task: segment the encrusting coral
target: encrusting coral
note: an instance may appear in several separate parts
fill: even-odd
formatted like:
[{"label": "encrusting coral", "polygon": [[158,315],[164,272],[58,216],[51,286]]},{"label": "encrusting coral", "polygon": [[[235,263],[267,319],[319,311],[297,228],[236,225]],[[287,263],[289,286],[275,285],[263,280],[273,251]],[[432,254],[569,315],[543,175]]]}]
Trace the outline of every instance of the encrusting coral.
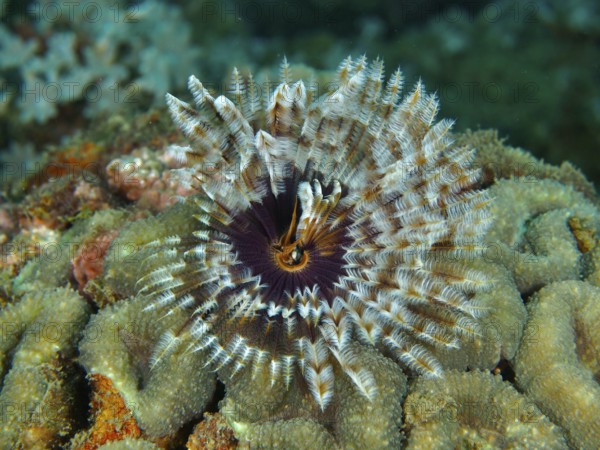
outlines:
[{"label": "encrusting coral", "polygon": [[[73,274],[78,272],[82,274],[86,272],[91,276],[90,265],[104,267],[104,251],[93,238],[120,228],[123,224],[127,215],[122,211],[110,209],[96,212],[88,220],[76,222],[73,227],[61,234],[55,233],[51,241],[40,247],[38,252],[31,257],[18,275],[13,280],[13,291],[20,294],[41,289],[39,288],[64,286],[68,284],[69,279]],[[87,250],[87,260],[78,259],[78,255]],[[23,251],[15,246],[15,252]]]},{"label": "encrusting coral", "polygon": [[336,90],[318,100],[302,81],[293,82],[285,60],[280,83],[263,107],[251,77],[246,81],[234,69],[230,90],[233,101],[222,95],[215,99],[193,75],[188,82],[199,110],[169,95],[167,99],[172,117],[194,144],[178,149],[180,159],[196,169],[200,195],[194,198],[196,229],[189,235],[172,235],[152,243],[164,265],[146,273],[139,283],[149,307],[163,311],[185,311],[190,317],[186,327],[163,346],[181,345],[192,350],[208,349],[213,367],[233,366],[233,374],[246,369],[256,372],[268,367],[272,385],[282,379],[287,387],[300,375],[317,405],[324,411],[333,398],[336,368],[349,377],[366,399],[374,399],[378,389],[373,372],[357,358],[350,343],[355,339],[380,348],[412,370],[438,377],[443,370],[426,345],[450,348],[459,345],[458,335],[472,333],[482,312],[472,295],[488,286],[485,274],[462,265],[460,257],[474,256],[481,250],[482,237],[491,219],[486,192],[478,190],[478,172],[471,167],[472,149],[453,146],[449,133],[452,121],[435,122],[438,104],[434,96],[426,94],[420,82],[406,98],[400,98],[402,78],[397,70],[386,85],[383,81],[383,63],[379,59],[371,64],[364,58],[343,60],[338,71]]},{"label": "encrusting coral", "polygon": [[[205,406],[212,397],[215,387],[215,375],[205,367],[205,359],[202,354],[190,356],[183,348],[166,349],[158,343],[180,328],[186,319],[182,311],[174,311],[166,316],[144,310],[146,305],[143,298],[135,298],[122,301],[104,309],[92,318],[87,326],[85,336],[79,346],[80,361],[90,375],[99,374],[108,377],[125,401],[126,406],[131,410],[143,430],[150,436],[159,436],[177,431],[186,422],[202,414]],[[151,351],[157,347],[164,351],[159,357]]]},{"label": "encrusting coral", "polygon": [[587,181],[581,172],[565,161],[559,168],[543,163],[524,151],[504,145],[493,129],[475,132],[468,132],[457,137],[457,143],[478,148],[474,165],[481,168],[483,183],[490,185],[489,192],[494,199],[490,208],[496,219],[490,227],[485,238],[487,249],[484,260],[505,266],[512,272],[520,293],[528,294],[554,281],[577,279],[594,272],[596,264],[590,262],[600,226],[598,202],[593,185]]},{"label": "encrusting coral", "polygon": [[566,443],[559,428],[548,420],[533,403],[519,393],[509,384],[503,381],[500,376],[478,371],[460,373],[456,371],[447,371],[443,383],[431,379],[419,378],[414,383],[404,405],[408,438],[407,449],[485,448],[496,449],[512,448],[527,449],[567,449]]},{"label": "encrusting coral", "polygon": [[69,289],[58,288],[54,289],[43,289],[35,293],[29,293],[15,303],[3,308],[0,314],[2,337],[0,344],[2,387],[0,398],[2,413],[0,417],[0,448],[34,448],[42,441],[53,447],[63,443],[74,427],[75,411],[82,400],[77,392],[79,380],[73,362],[77,344],[89,315],[89,307],[77,293]]},{"label": "encrusting coral", "polygon": [[228,424],[222,414],[218,413],[213,414],[209,413],[205,413],[202,421],[196,425],[186,444],[187,450],[199,450],[212,449],[227,450],[237,448],[237,441],[234,435],[234,431]]},{"label": "encrusting coral", "polygon": [[193,172],[178,167],[178,162],[170,158],[161,151],[152,150],[146,147],[142,147],[133,151],[130,155],[122,156],[111,161],[106,168],[106,175],[109,187],[130,201],[135,201],[138,207],[142,209],[148,209],[159,212],[176,203],[180,198],[195,194]]},{"label": "encrusting coral", "polygon": [[237,436],[241,436],[241,443],[242,447],[253,449],[267,448],[272,449],[283,448],[293,450],[307,450],[315,448],[332,449],[337,449],[335,441],[324,426],[313,420],[309,419],[296,418],[287,420],[271,421],[249,425],[234,422],[232,426]]},{"label": "encrusting coral", "polygon": [[[510,220],[496,220],[489,232],[489,250],[484,259],[488,261],[505,264],[511,271],[518,271],[521,288],[527,293],[535,283],[538,287],[552,280],[543,281],[545,270],[555,279],[564,267],[562,278],[585,279],[595,285],[600,285],[600,256],[598,207],[600,203],[593,184],[586,179],[582,172],[566,160],[558,167],[547,164],[522,149],[510,147],[498,138],[497,130],[480,130],[457,134],[456,139],[457,145],[466,145],[477,149],[474,165],[481,168],[483,184],[491,185],[510,180],[507,184],[492,189],[500,198],[497,211],[501,217],[506,209],[512,214],[518,213],[518,227]],[[552,213],[557,221],[552,223],[552,215],[545,218],[539,217],[555,209],[563,210],[564,216],[559,218],[560,213]],[[575,267],[571,267],[564,260],[572,262]],[[537,183],[541,180],[547,180],[541,185]],[[524,265],[531,262],[530,268]],[[550,188],[550,193],[543,191]],[[546,203],[549,197],[553,200]]]},{"label": "encrusting coral", "polygon": [[548,285],[539,291],[528,304],[529,318],[516,362],[515,370],[517,384],[545,413],[565,430],[571,445],[575,448],[596,448],[600,440],[600,327],[600,288],[582,281],[564,281]]},{"label": "encrusting coral", "polygon": [[111,441],[116,441],[128,438],[139,438],[142,433],[130,409],[128,409],[122,397],[114,387],[110,379],[98,374],[94,374],[89,377],[92,394],[90,402],[90,411],[89,420],[90,426],[75,435],[71,441],[71,448],[81,450],[95,450],[100,446]]},{"label": "encrusting coral", "polygon": [[336,412],[335,419],[331,425],[335,436],[341,448],[348,449],[383,448],[398,448],[402,440],[400,430],[402,423],[402,402],[406,393],[406,378],[393,362],[377,353],[373,348],[357,345],[356,352],[361,364],[372,368],[379,391],[377,396],[371,401],[367,401],[353,386],[351,381],[346,377],[340,377],[336,385]]}]

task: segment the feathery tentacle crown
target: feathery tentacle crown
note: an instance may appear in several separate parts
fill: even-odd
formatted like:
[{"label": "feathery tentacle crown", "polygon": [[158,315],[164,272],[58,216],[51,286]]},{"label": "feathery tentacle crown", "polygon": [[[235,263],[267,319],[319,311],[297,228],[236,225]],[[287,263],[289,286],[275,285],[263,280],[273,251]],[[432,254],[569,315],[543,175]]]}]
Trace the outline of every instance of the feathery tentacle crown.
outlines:
[{"label": "feathery tentacle crown", "polygon": [[193,142],[192,146],[178,149],[179,156],[195,168],[201,194],[193,200],[198,205],[198,229],[193,235],[154,242],[162,264],[140,280],[141,291],[150,297],[149,308],[189,308],[190,322],[177,334],[165,339],[158,353],[187,340],[190,349],[209,349],[214,369],[229,365],[234,373],[244,368],[269,371],[273,383],[283,379],[287,385],[299,374],[322,409],[332,400],[334,373],[346,373],[367,398],[377,392],[369,367],[362,367],[347,344],[353,339],[372,344],[414,370],[438,376],[442,369],[431,353],[433,347],[456,347],[460,333],[474,333],[479,309],[470,298],[486,285],[485,276],[460,264],[460,259],[478,252],[490,218],[487,193],[477,190],[478,172],[470,167],[474,150],[453,147],[449,133],[452,121],[434,121],[439,105],[434,95],[426,94],[420,82],[406,98],[401,99],[402,76],[398,69],[384,85],[382,60],[368,64],[364,57],[354,60],[347,58],[338,69],[337,89],[319,99],[301,81],[291,82],[288,64],[283,62],[281,84],[273,91],[264,109],[252,78],[244,79],[234,69],[229,97],[213,97],[193,75],[188,82],[198,109],[167,94],[168,107],[176,123]]}]

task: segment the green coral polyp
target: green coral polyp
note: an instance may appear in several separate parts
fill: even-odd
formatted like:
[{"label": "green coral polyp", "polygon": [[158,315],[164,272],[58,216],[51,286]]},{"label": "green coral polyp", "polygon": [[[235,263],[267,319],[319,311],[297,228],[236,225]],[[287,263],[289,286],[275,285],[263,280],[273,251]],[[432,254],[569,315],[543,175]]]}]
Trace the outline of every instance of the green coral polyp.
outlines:
[{"label": "green coral polyp", "polygon": [[491,207],[496,217],[486,236],[489,247],[486,258],[503,265],[512,272],[520,292],[528,294],[551,282],[572,279],[579,279],[583,271],[583,262],[582,255],[568,222],[570,218],[577,218],[590,230],[597,233],[600,228],[597,209],[591,201],[572,187],[549,179],[535,180],[519,179],[499,180],[490,189],[490,195],[494,196],[495,200]]},{"label": "green coral polyp", "polygon": [[215,375],[205,367],[205,360],[199,354],[191,357],[181,347],[166,355],[158,363],[151,352],[172,329],[177,329],[186,321],[182,311],[175,312],[165,317],[144,311],[145,304],[142,298],[133,298],[118,303],[101,311],[90,320],[85,337],[80,344],[80,360],[89,374],[98,373],[110,378],[145,432],[152,436],[159,436],[177,431],[184,423],[201,415],[215,388]]},{"label": "green coral polyp", "polygon": [[567,446],[559,428],[553,424],[542,414],[534,403],[528,400],[498,376],[478,371],[462,373],[454,371],[447,371],[443,384],[435,380],[421,378],[416,380],[412,387],[404,405],[408,435],[407,449],[472,448],[566,449]]},{"label": "green coral polyp", "polygon": [[[374,374],[379,391],[377,396],[370,400],[357,391],[351,379],[343,373],[336,374],[334,399],[327,411],[323,413],[299,388],[286,390],[282,382],[271,387],[268,370],[254,378],[248,372],[228,381],[226,397],[221,403],[221,412],[227,419],[241,443],[250,447],[310,449],[315,448],[341,448],[346,449],[399,448],[402,438],[400,431],[402,423],[402,402],[406,392],[407,378],[392,360],[383,356],[371,346],[353,343],[353,349],[357,356],[357,363],[370,367]],[[315,446],[316,441],[327,445]],[[228,376],[226,369],[222,376]]]},{"label": "green coral polyp", "polygon": [[1,368],[4,372],[0,402],[2,413],[0,417],[0,441],[2,448],[33,448],[39,445],[38,440],[41,436],[48,445],[59,446],[74,428],[76,407],[80,404],[74,361],[76,346],[89,315],[89,308],[85,301],[73,290],[62,288],[52,289],[43,289],[35,293],[29,293],[15,303],[0,310],[0,325],[3,334],[0,342]]},{"label": "green coral polyp", "polygon": [[565,281],[547,285],[537,293],[528,305],[529,317],[524,338],[517,356],[515,369],[517,385],[540,406],[545,413],[565,429],[571,445],[575,448],[596,448],[600,440],[600,386],[599,382],[600,366],[600,288],[581,281]]}]

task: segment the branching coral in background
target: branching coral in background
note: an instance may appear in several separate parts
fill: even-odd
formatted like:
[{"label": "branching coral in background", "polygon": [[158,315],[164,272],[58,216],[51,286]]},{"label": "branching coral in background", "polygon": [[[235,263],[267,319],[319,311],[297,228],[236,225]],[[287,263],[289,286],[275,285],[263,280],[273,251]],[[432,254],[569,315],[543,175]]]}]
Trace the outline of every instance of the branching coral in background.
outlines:
[{"label": "branching coral in background", "polygon": [[182,88],[181,71],[188,73],[196,70],[200,52],[190,41],[190,26],[183,16],[179,6],[156,0],[129,2],[125,0],[86,0],[71,2],[48,0],[35,0],[30,2],[10,2],[6,18],[0,25],[0,126],[5,133],[0,134],[0,148],[8,147],[23,148],[32,143],[38,152],[45,144],[57,142],[95,118],[106,116],[117,111],[145,108],[161,101],[166,91]]},{"label": "branching coral in background", "polygon": [[33,121],[44,123],[56,115],[58,106],[84,100],[86,115],[91,116],[114,109],[124,102],[141,102],[144,95],[160,99],[165,91],[178,86],[181,70],[190,71],[197,60],[198,52],[189,44],[190,26],[183,20],[180,9],[155,0],[147,0],[135,5],[127,5],[123,2],[85,0],[71,4],[46,0],[37,0],[18,13],[29,15],[15,19],[29,22],[36,36],[21,36],[4,25],[0,25],[0,75],[4,80],[3,92],[12,97],[3,99],[4,114],[18,114],[22,123]]}]

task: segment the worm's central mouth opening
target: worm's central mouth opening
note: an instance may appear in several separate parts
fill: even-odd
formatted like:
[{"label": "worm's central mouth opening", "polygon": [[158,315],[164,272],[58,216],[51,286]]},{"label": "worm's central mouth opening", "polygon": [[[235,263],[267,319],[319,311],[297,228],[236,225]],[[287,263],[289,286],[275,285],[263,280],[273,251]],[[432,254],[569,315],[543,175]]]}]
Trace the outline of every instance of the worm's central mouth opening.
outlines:
[{"label": "worm's central mouth opening", "polygon": [[298,200],[296,199],[292,215],[290,227],[285,234],[281,238],[278,243],[273,246],[273,250],[276,263],[282,269],[289,272],[294,272],[302,269],[307,265],[309,258],[304,246],[301,238],[295,239],[298,223]]},{"label": "worm's central mouth opening", "polygon": [[292,188],[279,197],[265,195],[262,201],[251,204],[249,208],[238,213],[227,227],[223,227],[222,233],[227,235],[238,260],[244,279],[249,275],[260,280],[260,294],[265,301],[288,307],[297,301],[292,299],[307,292],[318,293],[318,299],[332,302],[337,288],[347,274],[346,251],[352,243],[352,237],[348,231],[352,223],[353,205],[339,204],[342,197],[342,186],[335,181],[323,189],[318,179],[311,182],[300,182],[297,188]]},{"label": "worm's central mouth opening", "polygon": [[273,248],[276,264],[282,269],[289,272],[297,271],[303,269],[307,264],[309,260],[309,254],[304,248],[300,239],[290,244],[283,246],[279,244],[273,246]]}]

